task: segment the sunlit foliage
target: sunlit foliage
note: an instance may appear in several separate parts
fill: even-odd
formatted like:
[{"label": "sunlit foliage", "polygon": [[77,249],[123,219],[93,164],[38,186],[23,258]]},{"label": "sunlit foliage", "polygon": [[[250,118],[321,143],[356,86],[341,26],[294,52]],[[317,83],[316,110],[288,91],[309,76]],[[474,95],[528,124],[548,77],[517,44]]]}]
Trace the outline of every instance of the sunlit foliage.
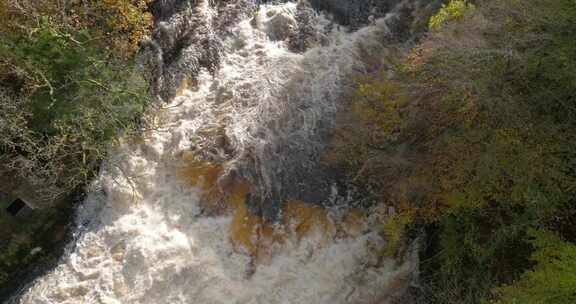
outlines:
[{"label": "sunlit foliage", "polygon": [[444,24],[450,21],[461,18],[470,10],[474,8],[474,5],[467,0],[451,0],[444,4],[438,13],[431,17],[429,23],[429,27],[432,29],[436,29],[440,27]]},{"label": "sunlit foliage", "polygon": [[148,6],[153,0],[92,0],[86,4],[78,0],[77,9],[85,22],[96,29],[95,35],[102,37],[108,43],[115,54],[127,57],[131,56],[138,50],[139,44],[145,37],[149,35],[152,23],[152,16],[148,10]]},{"label": "sunlit foliage", "polygon": [[574,287],[576,286],[576,244],[567,242],[553,233],[545,231],[531,231],[530,236],[534,238],[531,242],[536,249],[532,254],[531,258],[536,264],[533,268],[522,275],[519,280],[508,286],[497,289],[502,299],[495,303],[504,304],[529,303],[564,304],[576,302],[576,295]]},{"label": "sunlit foliage", "polygon": [[[131,48],[109,48],[116,41],[130,41],[144,36],[133,36],[133,29],[138,27],[141,33],[147,26],[129,18],[124,14],[136,15],[135,9],[144,9],[144,2],[137,4],[114,2],[55,1],[2,1],[0,13],[11,17],[0,19],[0,82],[2,115],[0,148],[2,161],[1,171],[9,170],[29,180],[35,185],[42,185],[48,196],[56,197],[84,184],[93,176],[94,170],[110,145],[120,132],[134,129],[149,100],[147,96],[147,84],[132,61],[125,58],[134,52],[136,45],[132,44]],[[97,20],[112,19],[135,23],[134,28],[121,24],[103,25]]]}]

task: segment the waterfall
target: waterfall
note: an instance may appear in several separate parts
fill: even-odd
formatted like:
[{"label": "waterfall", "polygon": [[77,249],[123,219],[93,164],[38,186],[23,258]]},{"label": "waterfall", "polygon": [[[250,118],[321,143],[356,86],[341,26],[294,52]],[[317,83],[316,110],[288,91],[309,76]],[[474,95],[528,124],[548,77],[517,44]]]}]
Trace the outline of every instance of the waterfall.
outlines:
[{"label": "waterfall", "polygon": [[[385,1],[391,8],[368,14],[359,9],[354,18],[345,15],[337,1],[326,1],[339,10],[337,14],[321,13],[314,1],[257,3],[249,0],[223,1],[206,0],[190,1],[170,0],[153,7],[158,20],[153,39],[144,45],[143,64],[149,67],[153,92],[165,102],[151,118],[157,123],[145,129],[141,140],[126,140],[112,151],[110,158],[84,203],[77,210],[75,240],[55,269],[38,278],[10,303],[40,304],[115,303],[383,303],[406,284],[417,263],[417,255],[409,251],[402,262],[380,258],[379,249],[386,243],[372,223],[380,223],[379,212],[371,212],[361,220],[360,229],[348,234],[341,222],[348,217],[340,208],[346,197],[319,161],[326,148],[342,95],[352,84],[353,74],[366,70],[363,49],[383,50],[397,38],[393,26],[402,19],[401,8],[415,1]],[[324,230],[306,226],[306,232],[278,241],[256,244],[253,235],[234,243],[230,228],[254,216],[264,218],[250,232],[263,235],[264,226],[276,231],[281,221],[299,213],[302,209],[323,220]],[[207,212],[206,202],[212,189],[223,197],[231,197],[226,185],[239,180],[247,181],[252,191],[234,208],[246,207],[248,211]],[[312,202],[315,207],[289,207],[288,200]],[[243,246],[269,247],[265,258]],[[346,18],[349,28],[335,23],[333,18]],[[216,180],[209,180],[210,168],[217,168]]]}]

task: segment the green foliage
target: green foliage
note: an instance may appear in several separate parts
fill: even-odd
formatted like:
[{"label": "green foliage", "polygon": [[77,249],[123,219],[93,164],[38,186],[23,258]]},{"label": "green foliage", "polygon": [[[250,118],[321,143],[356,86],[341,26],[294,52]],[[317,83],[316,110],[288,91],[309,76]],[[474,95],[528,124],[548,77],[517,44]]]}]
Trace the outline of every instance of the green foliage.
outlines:
[{"label": "green foliage", "polygon": [[[558,1],[553,4],[544,1],[518,2],[493,1],[479,8],[492,27],[480,35],[490,35],[483,43],[485,47],[471,52],[465,49],[449,49],[439,46],[428,60],[425,77],[432,77],[451,91],[470,90],[472,99],[456,98],[461,101],[454,113],[447,112],[449,125],[428,143],[436,163],[431,167],[429,180],[439,186],[439,193],[448,208],[448,216],[443,217],[439,250],[441,284],[456,280],[450,289],[451,297],[437,298],[438,303],[457,303],[466,297],[470,303],[476,303],[482,298],[491,298],[490,288],[504,282],[509,282],[532,264],[526,261],[531,251],[525,231],[530,227],[539,228],[558,216],[567,205],[574,209],[573,199],[576,182],[573,159],[576,148],[574,140],[576,118],[573,111],[576,101],[572,93],[576,88],[576,66],[570,63],[576,60],[576,46],[567,40],[575,31],[576,3],[569,1]],[[471,120],[460,120],[458,114],[467,112]],[[561,278],[549,277],[551,285]],[[511,21],[506,16],[516,15],[518,19]]]},{"label": "green foliage", "polygon": [[56,22],[57,18],[48,15],[39,17],[34,27],[31,21],[26,32],[16,35],[1,35],[0,54],[0,84],[1,90],[0,115],[2,119],[0,126],[0,157],[3,161],[0,171],[11,171],[34,185],[40,185],[48,199],[52,199],[87,183],[94,174],[96,168],[110,146],[120,134],[135,130],[150,99],[147,95],[147,85],[134,63],[119,56],[110,56],[110,50],[102,47],[99,40],[94,38],[98,33],[87,27],[74,28],[67,24]]},{"label": "green foliage", "polygon": [[[0,58],[17,65],[20,70],[32,79],[29,91],[17,93],[28,95],[31,100],[31,110],[35,120],[34,127],[42,132],[51,133],[52,122],[60,118],[82,112],[84,106],[95,106],[109,98],[115,99],[108,104],[118,104],[122,103],[131,104],[141,104],[141,100],[134,100],[139,96],[131,91],[141,91],[143,83],[128,83],[124,80],[135,70],[125,63],[107,59],[100,50],[89,44],[91,36],[87,29],[73,34],[64,33],[56,24],[44,19],[33,35],[13,41],[7,39],[0,49]],[[114,88],[107,85],[113,84]]]},{"label": "green foliage", "polygon": [[561,238],[553,233],[545,231],[532,230],[530,234],[533,238],[532,243],[536,249],[532,254],[532,259],[536,264],[534,268],[523,274],[519,280],[508,286],[497,289],[501,296],[501,300],[496,302],[500,304],[510,304],[523,303],[530,304],[535,303],[555,304],[576,303],[576,245],[565,241]]},{"label": "green foliage", "polygon": [[353,116],[354,121],[358,123],[369,132],[361,133],[354,132],[356,128],[351,130],[355,134],[345,135],[346,140],[354,139],[354,144],[344,145],[339,145],[340,151],[337,151],[345,161],[348,168],[353,168],[361,166],[368,159],[375,155],[375,151],[374,147],[379,147],[383,141],[394,135],[396,129],[400,121],[399,117],[396,110],[401,107],[403,101],[401,97],[397,96],[398,89],[398,85],[393,83],[378,81],[380,79],[365,77],[359,86],[355,96],[356,102],[351,105],[351,112],[348,114]]},{"label": "green foliage", "polygon": [[148,5],[154,0],[104,0],[100,1],[90,1],[86,4],[79,4],[80,8],[84,13],[83,18],[85,22],[96,28],[96,35],[104,37],[106,42],[116,55],[124,57],[131,57],[138,49],[140,41],[150,34],[150,30],[152,23],[152,16],[148,11]]},{"label": "green foliage", "polygon": [[469,10],[474,9],[474,5],[470,3],[466,0],[450,0],[447,4],[443,4],[441,9],[433,16],[430,18],[429,25],[430,29],[437,29],[448,22],[464,17],[464,16]]},{"label": "green foliage", "polygon": [[25,0],[0,2],[0,35],[7,37],[16,37],[28,34],[36,28],[41,18],[48,19],[66,32],[73,33],[89,29],[91,33],[92,44],[97,45],[100,49],[109,51],[109,55],[126,59],[133,57],[139,46],[139,42],[150,34],[152,23],[152,16],[147,7],[153,0],[94,0],[84,1],[74,0],[70,1],[50,0],[45,1]]},{"label": "green foliage", "polygon": [[384,234],[387,241],[387,245],[382,254],[387,257],[394,256],[394,255],[400,247],[404,238],[407,227],[411,223],[411,218],[406,214],[401,214],[390,218],[386,220],[388,221],[384,224]]},{"label": "green foliage", "polygon": [[[431,255],[423,264],[423,276],[431,303],[473,303],[494,299],[493,287],[512,283],[534,264],[529,258],[552,243],[534,243],[526,232],[530,229],[553,229],[567,239],[576,240],[574,229],[568,228],[573,221],[566,214],[574,214],[576,186],[576,45],[573,38],[576,33],[576,2],[571,0],[547,1],[520,1],[492,0],[473,6],[465,1],[450,1],[430,22],[431,32],[391,76],[376,76],[360,79],[358,98],[353,100],[343,139],[339,139],[341,153],[352,172],[355,180],[370,186],[371,193],[381,201],[395,206],[414,223],[433,223],[437,234]],[[551,289],[574,283],[568,278],[549,275],[546,279]],[[526,283],[505,288],[505,295],[522,295]],[[534,261],[541,266],[554,261],[548,254]],[[530,277],[529,271],[520,282],[536,282],[545,278]],[[389,239],[397,240],[397,227],[391,224]],[[526,301],[517,303],[549,303],[543,300]],[[573,303],[565,298],[558,298],[559,303]],[[537,265],[533,272],[544,273]]]},{"label": "green foliage", "polygon": [[6,273],[2,270],[0,270],[0,284],[4,284],[8,279],[8,274]]},{"label": "green foliage", "polygon": [[516,218],[518,222],[508,226],[503,223],[509,215],[498,210],[478,209],[468,209],[451,215],[444,215],[439,222],[438,235],[434,256],[423,263],[422,268],[425,274],[428,296],[432,303],[477,303],[482,299],[490,296],[489,291],[500,282],[509,280],[531,264],[526,257],[532,249],[525,241],[526,236],[525,232],[526,226],[521,225],[522,220]]},{"label": "green foliage", "polygon": [[384,135],[393,133],[400,123],[400,118],[397,110],[403,105],[404,99],[398,95],[399,86],[391,81],[382,82],[375,79],[368,79],[359,85],[357,92],[358,92],[359,101],[353,104],[353,111],[367,124],[380,130]]}]

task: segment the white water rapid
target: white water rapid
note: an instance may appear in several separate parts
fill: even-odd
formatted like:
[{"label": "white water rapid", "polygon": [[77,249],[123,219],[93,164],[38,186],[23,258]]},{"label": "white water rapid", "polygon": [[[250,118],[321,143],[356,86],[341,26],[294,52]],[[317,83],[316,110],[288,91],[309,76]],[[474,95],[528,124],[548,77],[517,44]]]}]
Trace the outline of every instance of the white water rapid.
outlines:
[{"label": "white water rapid", "polygon": [[[10,303],[35,304],[133,304],[285,303],[296,304],[387,303],[387,297],[400,287],[414,267],[415,259],[409,257],[400,265],[391,260],[379,261],[377,249],[385,243],[378,233],[367,228],[357,237],[336,237],[327,244],[320,245],[314,233],[299,242],[292,242],[274,255],[270,262],[259,265],[253,272],[250,257],[233,249],[229,235],[232,215],[205,216],[201,209],[202,190],[187,183],[178,176],[179,156],[193,146],[209,151],[214,139],[209,135],[222,128],[237,154],[233,157],[219,155],[222,151],[215,148],[213,157],[228,162],[228,167],[245,166],[246,152],[257,156],[257,174],[262,180],[262,189],[274,188],[275,175],[280,169],[289,172],[293,162],[306,163],[306,158],[291,159],[288,151],[302,151],[321,155],[324,143],[318,140],[319,124],[327,130],[333,127],[339,97],[355,72],[364,70],[361,48],[383,48],[387,27],[386,17],[352,33],[335,26],[322,37],[322,42],[302,53],[292,52],[281,37],[286,26],[292,26],[297,4],[290,3],[261,5],[255,17],[246,18],[231,27],[230,36],[225,39],[219,71],[213,76],[201,70],[196,82],[157,112],[161,122],[157,128],[146,131],[143,142],[123,144],[115,149],[108,163],[119,170],[104,170],[96,183],[99,189],[90,193],[85,203],[77,211],[78,230],[75,245],[71,244],[58,266],[46,275],[38,278]],[[207,3],[199,8],[206,19],[214,14]],[[318,15],[316,26],[326,28],[329,19]],[[279,149],[285,152],[268,153]]]}]

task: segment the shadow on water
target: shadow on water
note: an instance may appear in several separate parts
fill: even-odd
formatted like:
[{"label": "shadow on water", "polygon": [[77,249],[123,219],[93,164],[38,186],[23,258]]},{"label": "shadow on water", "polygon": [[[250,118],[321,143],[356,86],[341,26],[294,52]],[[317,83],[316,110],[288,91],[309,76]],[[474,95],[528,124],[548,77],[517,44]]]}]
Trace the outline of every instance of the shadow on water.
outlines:
[{"label": "shadow on water", "polygon": [[53,271],[67,253],[73,250],[76,241],[81,231],[76,225],[74,219],[77,208],[84,203],[86,196],[83,191],[76,191],[52,207],[57,215],[54,215],[54,222],[46,230],[41,232],[40,239],[36,244],[38,248],[42,248],[41,256],[40,260],[20,269],[13,273],[6,284],[0,289],[0,303],[10,303],[9,300],[14,300],[27,289],[36,278],[43,276]]}]

